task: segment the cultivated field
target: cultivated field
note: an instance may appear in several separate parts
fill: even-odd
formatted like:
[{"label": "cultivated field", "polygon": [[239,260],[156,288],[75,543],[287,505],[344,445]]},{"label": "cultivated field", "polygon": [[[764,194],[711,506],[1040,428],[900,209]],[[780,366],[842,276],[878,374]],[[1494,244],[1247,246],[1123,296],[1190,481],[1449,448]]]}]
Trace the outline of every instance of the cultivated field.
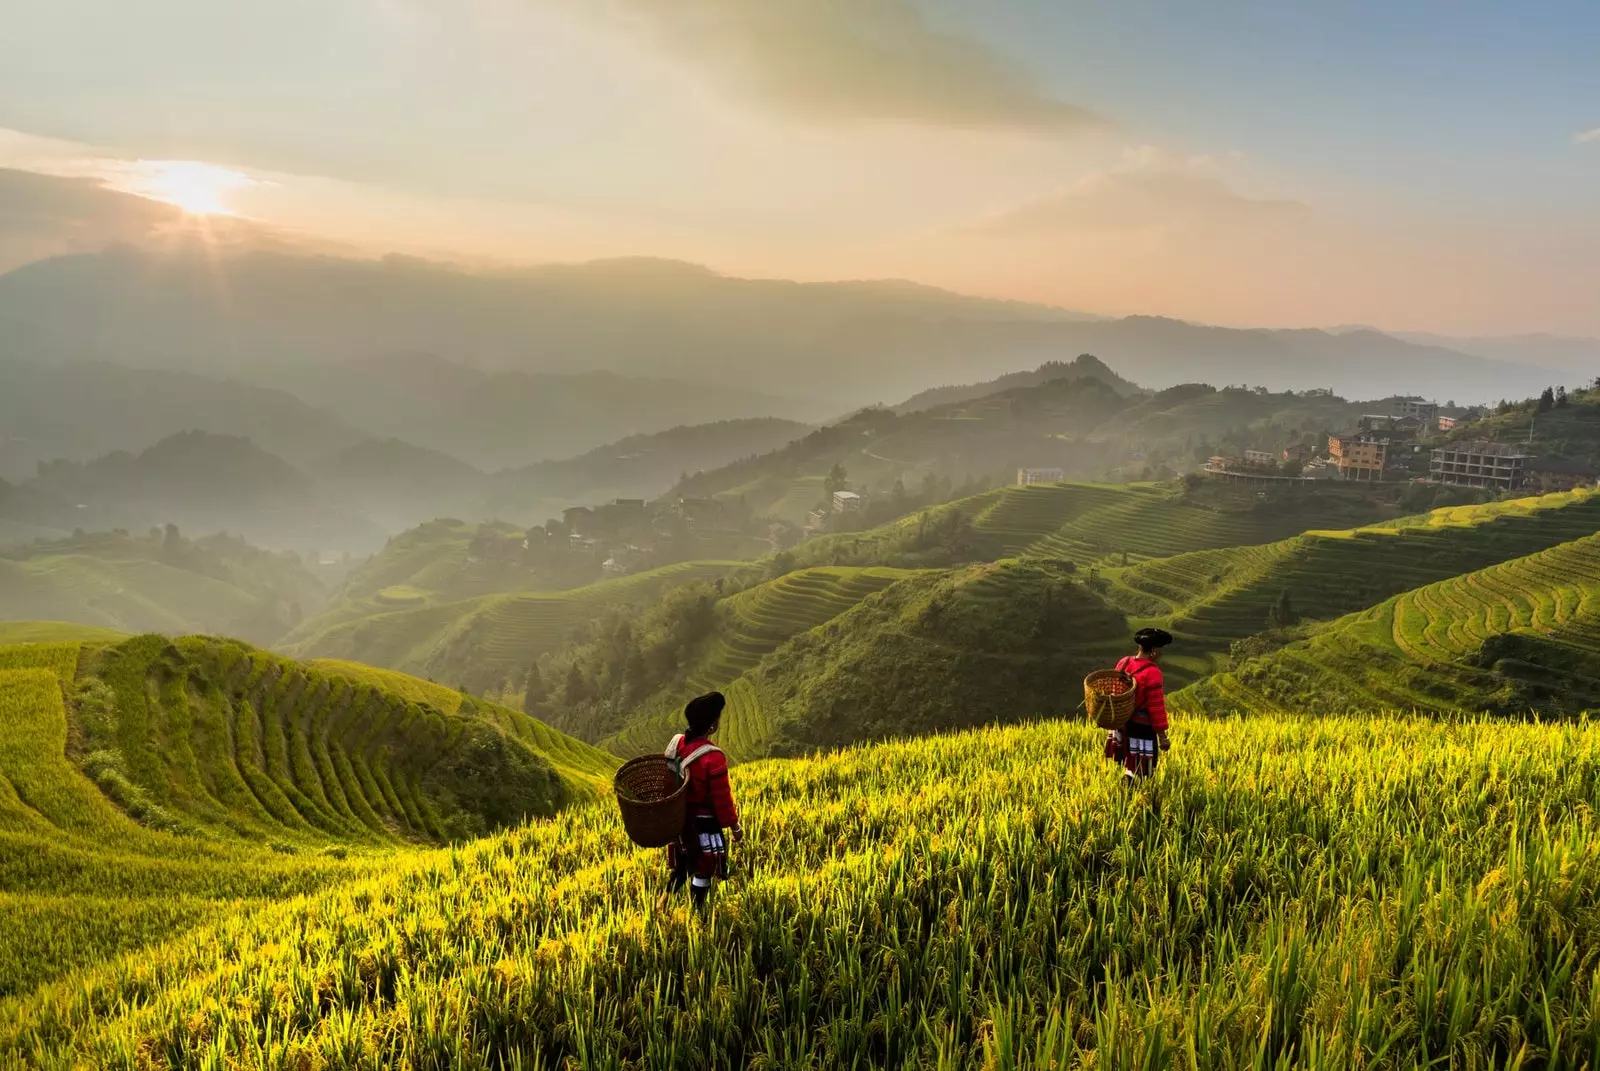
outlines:
[{"label": "cultivated field", "polygon": [[1600,536],[1589,537],[1415,589],[1312,630],[1307,638],[1191,686],[1177,697],[1178,704],[1215,713],[1262,710],[1327,712],[1392,707],[1411,709],[1575,713],[1600,700]]},{"label": "cultivated field", "polygon": [[1600,530],[1600,494],[1582,491],[1477,506],[1457,507],[1374,526],[1341,531],[1311,531],[1276,543],[1193,552],[1143,563],[1112,574],[1107,596],[1134,616],[1159,619],[1180,638],[1182,651],[1226,655],[1229,643],[1268,629],[1270,610],[1283,592],[1289,592],[1294,612],[1305,618],[1328,619],[1369,607],[1397,593],[1551,547]]},{"label": "cultivated field", "polygon": [[749,836],[706,924],[663,897],[660,855],[628,846],[607,803],[456,848],[384,855],[305,898],[211,915],[161,947],[82,968],[0,1005],[0,1057],[41,1067],[728,1067],[1257,1068],[1590,1067],[1600,1044],[1599,830],[1593,818],[1600,752],[1591,728],[1372,718],[1181,723],[1162,772],[1139,793],[1124,791],[1091,729],[1054,723],[855,749],[803,762],[753,764],[734,771]]},{"label": "cultivated field", "polygon": [[735,759],[761,756],[772,731],[770,703],[763,702],[752,682],[740,679],[786,641],[843,614],[867,597],[907,577],[917,575],[917,571],[886,568],[820,567],[795,571],[732,596],[720,602],[717,633],[672,687],[636,715],[626,729],[602,743],[620,756],[658,751],[672,733],[681,730],[681,708],[689,697],[715,689],[725,690],[730,704],[724,715],[722,745]]}]

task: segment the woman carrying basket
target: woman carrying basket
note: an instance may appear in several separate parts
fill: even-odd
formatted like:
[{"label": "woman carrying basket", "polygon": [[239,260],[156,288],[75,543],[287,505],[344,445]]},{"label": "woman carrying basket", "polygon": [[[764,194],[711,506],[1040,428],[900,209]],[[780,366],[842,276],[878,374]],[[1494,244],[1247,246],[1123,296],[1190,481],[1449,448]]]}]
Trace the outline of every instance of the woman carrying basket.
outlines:
[{"label": "woman carrying basket", "polygon": [[1122,764],[1125,784],[1131,786],[1154,772],[1160,751],[1169,750],[1168,721],[1164,698],[1164,679],[1158,664],[1163,650],[1174,638],[1162,629],[1146,628],[1136,633],[1137,654],[1120,659],[1116,668],[1133,677],[1135,695],[1134,712],[1124,727],[1109,734],[1105,744],[1105,756]]},{"label": "woman carrying basket", "polygon": [[688,880],[694,905],[704,907],[716,877],[726,877],[726,829],[737,843],[743,836],[728,780],[728,765],[725,755],[708,738],[717,731],[726,700],[722,694],[715,691],[691,700],[684,709],[688,730],[673,737],[664,754],[688,782],[686,793],[686,824],[676,843],[667,847],[668,864],[671,869],[668,890],[676,893]]}]

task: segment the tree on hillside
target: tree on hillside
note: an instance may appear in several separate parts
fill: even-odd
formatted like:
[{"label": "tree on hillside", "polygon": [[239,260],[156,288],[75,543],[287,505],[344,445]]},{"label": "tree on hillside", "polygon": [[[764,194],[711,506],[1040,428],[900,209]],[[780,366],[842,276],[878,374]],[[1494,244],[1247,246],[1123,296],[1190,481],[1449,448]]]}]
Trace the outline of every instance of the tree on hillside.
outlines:
[{"label": "tree on hillside", "polygon": [[569,667],[563,694],[564,701],[570,707],[583,703],[590,698],[588,687],[581,668],[574,662]]},{"label": "tree on hillside", "polygon": [[531,716],[535,716],[543,706],[548,694],[537,662],[529,664],[524,686],[523,711]]},{"label": "tree on hillside", "polygon": [[825,478],[824,485],[825,495],[830,499],[835,492],[846,489],[848,476],[847,471],[841,463],[835,463]]},{"label": "tree on hillside", "polygon": [[1568,396],[1564,385],[1555,387],[1554,403],[1555,407],[1565,407],[1568,403]]},{"label": "tree on hillside", "polygon": [[1288,589],[1283,589],[1269,612],[1268,619],[1269,626],[1273,628],[1286,628],[1298,623],[1299,617],[1293,607]]},{"label": "tree on hillside", "polygon": [[1554,396],[1552,388],[1548,386],[1540,393],[1537,405],[1537,412],[1542,413],[1548,412],[1554,406]]}]

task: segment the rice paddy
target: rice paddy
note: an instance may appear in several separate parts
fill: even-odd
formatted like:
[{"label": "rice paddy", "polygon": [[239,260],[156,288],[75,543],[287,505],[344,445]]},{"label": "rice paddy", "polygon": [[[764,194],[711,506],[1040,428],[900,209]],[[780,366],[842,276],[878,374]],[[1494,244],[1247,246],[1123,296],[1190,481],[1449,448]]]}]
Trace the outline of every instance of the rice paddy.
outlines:
[{"label": "rice paddy", "polygon": [[1133,561],[1162,558],[1190,551],[1267,543],[1293,536],[1307,529],[1377,520],[1377,509],[1340,489],[1306,490],[1265,503],[1237,489],[1210,488],[1201,496],[1184,495],[1165,485],[1064,483],[1004,488],[976,518],[973,527],[995,538],[1000,555],[1034,554],[1089,565],[1120,565],[1124,553]]},{"label": "rice paddy", "polygon": [[715,689],[725,691],[730,705],[724,714],[723,747],[735,759],[761,756],[772,732],[771,704],[763,701],[754,683],[744,676],[787,641],[844,613],[866,598],[918,572],[888,568],[819,567],[792,572],[729,597],[719,604],[719,625],[712,640],[683,671],[680,680],[646,710],[637,715],[624,731],[606,740],[603,745],[622,756],[657,751],[672,732],[680,730],[681,708],[688,697]]},{"label": "rice paddy", "polygon": [[1581,538],[1600,529],[1600,494],[1579,491],[1476,506],[1450,508],[1374,526],[1341,531],[1311,531],[1277,543],[1193,552],[1147,562],[1111,574],[1108,596],[1131,614],[1160,620],[1180,638],[1183,652],[1225,655],[1231,642],[1266,630],[1274,602],[1287,590],[1298,616],[1324,620],[1369,607],[1395,594]]},{"label": "rice paddy", "polygon": [[33,1067],[433,1068],[594,1067],[1262,1068],[1590,1067],[1600,1051],[1600,833],[1594,819],[1600,760],[1594,729],[1379,717],[1181,722],[1155,780],[1128,793],[1088,727],[1051,723],[850,749],[803,762],[763,762],[734,771],[748,835],[705,921],[664,895],[660,855],[631,847],[606,801],[466,845],[348,860],[346,876],[297,897],[183,919],[161,945],[91,963],[0,1002],[0,1059]]},{"label": "rice paddy", "polygon": [[1592,536],[1416,588],[1312,630],[1308,637],[1187,688],[1177,699],[1180,705],[1218,713],[1245,710],[1345,711],[1383,707],[1434,710],[1492,710],[1504,712],[1577,713],[1600,699],[1600,537]]}]

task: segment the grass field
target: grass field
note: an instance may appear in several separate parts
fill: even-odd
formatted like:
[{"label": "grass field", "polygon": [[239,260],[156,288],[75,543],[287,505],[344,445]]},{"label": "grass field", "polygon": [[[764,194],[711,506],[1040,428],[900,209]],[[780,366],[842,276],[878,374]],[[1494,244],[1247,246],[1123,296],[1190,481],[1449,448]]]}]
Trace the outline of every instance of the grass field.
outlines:
[{"label": "grass field", "polygon": [[734,561],[684,562],[563,592],[497,595],[373,614],[307,634],[283,647],[293,657],[358,661],[410,673],[479,692],[499,688],[522,675],[537,656],[568,641],[576,629],[610,607],[641,606],[676,584],[716,578],[748,564]]},{"label": "grass field", "polygon": [[1308,637],[1187,688],[1174,699],[1182,707],[1219,713],[1241,710],[1296,710],[1331,712],[1387,707],[1445,710],[1577,712],[1600,702],[1600,539],[1592,536],[1418,588],[1311,630]]},{"label": "grass field", "polygon": [[1600,1049],[1600,833],[1593,811],[1600,756],[1595,730],[1576,725],[1536,727],[1376,718],[1178,723],[1175,749],[1142,792],[1124,792],[1092,729],[1055,723],[873,746],[806,761],[756,763],[734,771],[749,834],[705,924],[663,897],[660,855],[631,848],[607,804],[445,851],[408,851],[360,862],[363,873],[285,902],[232,910],[135,957],[112,956],[0,1004],[0,1059],[42,1068],[227,1067],[237,1068],[838,1067],[1201,1069],[1589,1068]]}]

